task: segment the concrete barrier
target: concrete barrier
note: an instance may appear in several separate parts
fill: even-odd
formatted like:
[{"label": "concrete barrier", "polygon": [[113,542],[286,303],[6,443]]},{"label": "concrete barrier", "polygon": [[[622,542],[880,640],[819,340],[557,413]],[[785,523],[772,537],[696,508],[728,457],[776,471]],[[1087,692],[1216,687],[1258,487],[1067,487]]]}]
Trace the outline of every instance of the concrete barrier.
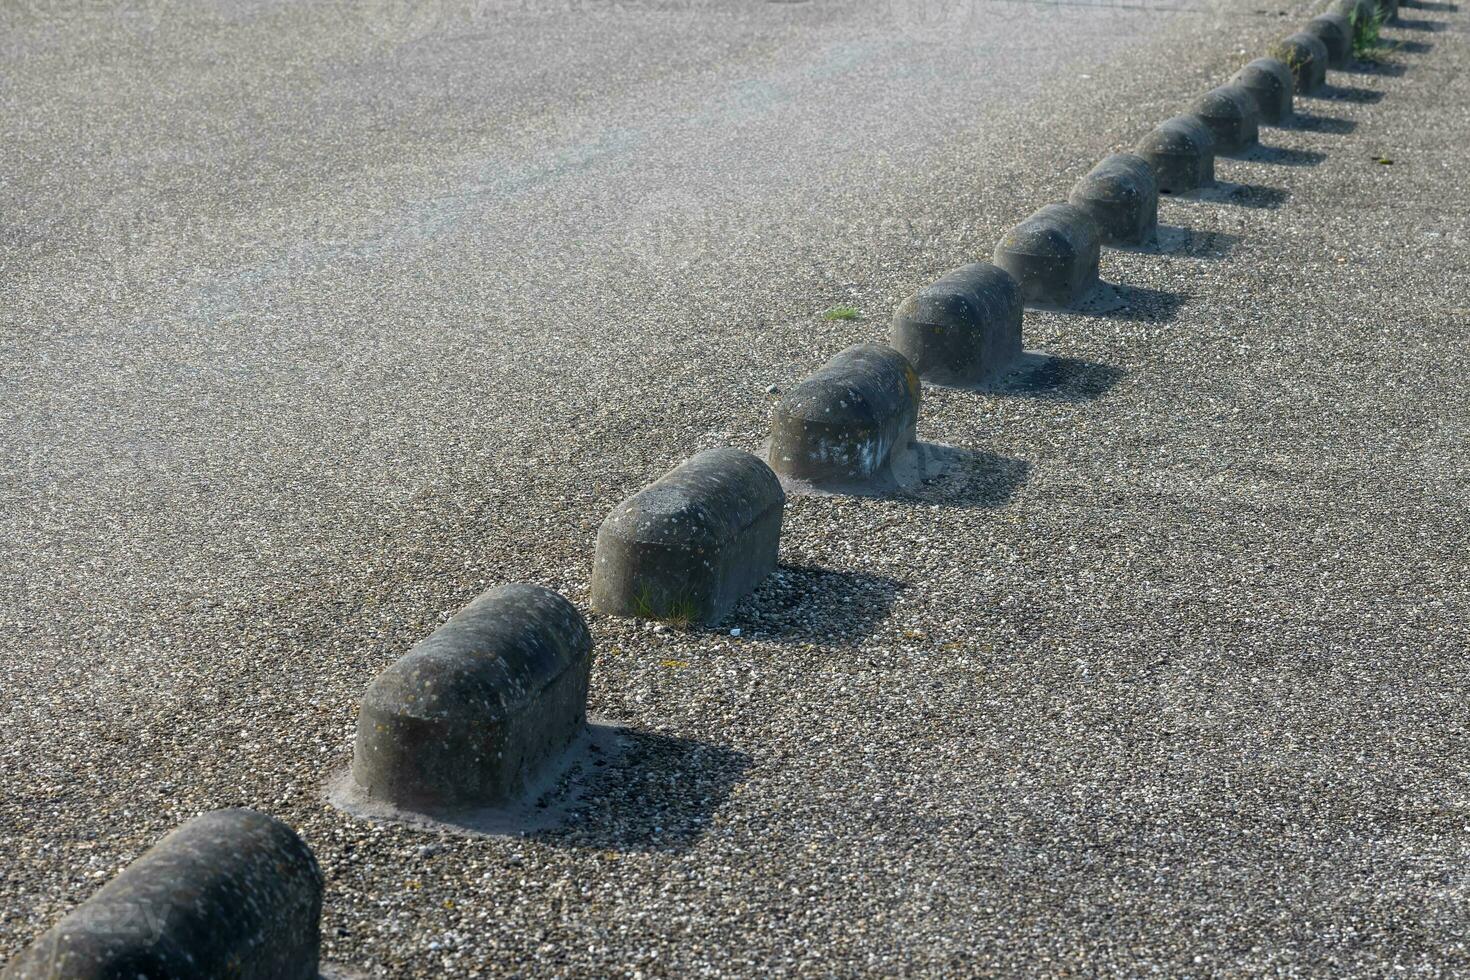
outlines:
[{"label": "concrete barrier", "polygon": [[1293,114],[1294,81],[1290,68],[1282,61],[1275,58],[1258,58],[1245,65],[1232,76],[1230,83],[1245,89],[1254,99],[1261,122],[1275,125],[1281,125],[1289,122]]},{"label": "concrete barrier", "polygon": [[956,268],[902,301],[890,326],[890,346],[904,356],[922,378],[950,385],[977,385],[996,377],[1017,361],[1022,352],[1023,305],[1017,283],[1007,272],[990,264],[974,263]]},{"label": "concrete barrier", "polygon": [[1190,111],[1201,120],[1210,131],[1217,154],[1238,153],[1257,145],[1259,133],[1259,114],[1254,96],[1245,88],[1235,85],[1226,85],[1211,90],[1198,98],[1190,107]]},{"label": "concrete barrier", "polygon": [[351,777],[367,798],[411,810],[490,805],[515,799],[584,729],[592,643],[582,616],[572,604],[553,591],[519,583],[492,589],[473,601],[373,680],[363,699],[358,720]]},{"label": "concrete barrier", "polygon": [[1344,68],[1351,58],[1353,29],[1347,17],[1339,13],[1333,12],[1319,15],[1310,20],[1304,25],[1303,32],[1314,36],[1321,40],[1327,52],[1327,65],[1332,68]]},{"label": "concrete barrier", "polygon": [[1152,240],[1157,230],[1158,188],[1152,168],[1145,159],[1135,154],[1122,153],[1111,155],[1102,160],[1074,186],[1069,196],[1069,203],[1087,212],[1097,224],[1103,243],[1116,245],[1143,245]]},{"label": "concrete barrier", "polygon": [[754,589],[776,566],[785,494],[773,471],[755,455],[731,448],[702,451],[614,508],[599,529],[592,581],[592,608],[603,613],[674,621],[681,624],[711,624],[723,619],[740,599]]},{"label": "concrete barrier", "polygon": [[1101,234],[1097,223],[1088,212],[1072,204],[1052,204],[1043,207],[1008,232],[994,250],[993,263],[1009,273],[1018,283],[1023,301],[1032,305],[1062,307],[1074,304],[1091,292],[1098,282]]},{"label": "concrete barrier", "polygon": [[1285,63],[1292,72],[1297,95],[1314,93],[1325,81],[1329,53],[1319,37],[1299,31],[1275,43],[1269,53]]},{"label": "concrete barrier", "polygon": [[323,879],[313,854],[290,827],[270,816],[248,809],[226,809],[200,815],[174,830],[11,960],[0,976],[13,980],[119,980],[136,977],[165,978],[231,977],[240,980],[317,980]]},{"label": "concrete barrier", "polygon": [[1214,139],[1203,121],[1192,115],[1169,118],[1143,138],[1134,151],[1150,164],[1161,193],[1184,193],[1214,184]]},{"label": "concrete barrier", "polygon": [[858,488],[889,476],[893,464],[913,445],[921,397],[919,376],[907,359],[896,350],[872,344],[861,344],[845,349],[784,395],[774,409],[768,460],[781,477],[830,489]]}]

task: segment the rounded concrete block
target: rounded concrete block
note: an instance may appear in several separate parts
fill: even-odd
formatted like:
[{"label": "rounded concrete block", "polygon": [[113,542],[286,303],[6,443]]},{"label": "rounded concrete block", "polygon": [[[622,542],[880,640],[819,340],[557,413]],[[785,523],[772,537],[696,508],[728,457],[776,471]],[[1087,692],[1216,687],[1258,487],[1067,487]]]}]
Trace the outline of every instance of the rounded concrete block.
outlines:
[{"label": "rounded concrete block", "polygon": [[913,444],[921,397],[919,376],[905,356],[893,349],[873,344],[860,344],[843,350],[786,394],[776,404],[772,420],[769,459],[773,470],[788,478],[834,488],[860,485],[889,474],[891,464]]},{"label": "rounded concrete block", "polygon": [[1230,83],[1246,90],[1254,99],[1261,122],[1279,126],[1290,121],[1293,113],[1294,80],[1291,71],[1283,61],[1275,58],[1258,58],[1245,65],[1232,76]]},{"label": "rounded concrete block", "polygon": [[946,384],[973,385],[997,376],[1022,354],[1022,325],[1023,307],[1017,283],[1008,273],[990,264],[974,263],[959,267],[905,299],[896,312],[890,328],[890,345],[908,360],[921,377]]},{"label": "rounded concrete block", "polygon": [[994,250],[993,263],[1008,272],[1018,282],[1023,300],[1029,304],[1061,307],[1073,304],[1085,297],[1098,283],[1101,234],[1097,223],[1086,210],[1071,204],[1052,204],[1043,207],[1008,232]]},{"label": "rounded concrete block", "polygon": [[1328,51],[1320,38],[1304,32],[1297,32],[1275,43],[1270,51],[1270,55],[1285,63],[1292,72],[1297,94],[1309,94],[1316,91],[1325,82],[1328,59]]},{"label": "rounded concrete block", "polygon": [[734,448],[718,448],[699,453],[614,508],[599,529],[592,583],[592,608],[603,613],[674,621],[683,624],[712,624],[723,618],[776,567],[785,494],[777,477],[761,458]]},{"label": "rounded concrete block", "polygon": [[517,797],[584,728],[592,643],[583,617],[571,603],[552,590],[517,583],[490,590],[473,601],[371,681],[359,713],[352,769],[353,780],[369,798],[412,809],[495,804]]},{"label": "rounded concrete block", "polygon": [[1190,111],[1201,120],[1210,131],[1217,154],[1237,153],[1257,145],[1259,135],[1259,113],[1254,96],[1246,89],[1237,85],[1226,85],[1214,89],[1199,97],[1190,107]]},{"label": "rounded concrete block", "polygon": [[313,854],[289,826],[265,814],[244,808],[208,812],[175,829],[9,962],[2,975],[9,980],[119,980],[136,977],[163,978],[231,977],[240,980],[317,980],[323,879]]},{"label": "rounded concrete block", "polygon": [[1352,48],[1353,28],[1347,17],[1339,13],[1332,12],[1319,15],[1311,19],[1304,25],[1303,32],[1314,36],[1321,40],[1327,52],[1327,63],[1329,67],[1340,68],[1345,67],[1351,58]]},{"label": "rounded concrete block", "polygon": [[1158,188],[1152,168],[1144,158],[1130,152],[1107,156],[1075,184],[1069,196],[1069,203],[1087,212],[1097,224],[1103,242],[1116,245],[1142,245],[1151,240],[1157,230]]},{"label": "rounded concrete block", "polygon": [[1214,180],[1214,165],[1215,153],[1213,136],[1203,121],[1192,115],[1182,115],[1166,120],[1144,137],[1135,148],[1135,152],[1148,162],[1154,173],[1160,193],[1183,193],[1211,185]]}]

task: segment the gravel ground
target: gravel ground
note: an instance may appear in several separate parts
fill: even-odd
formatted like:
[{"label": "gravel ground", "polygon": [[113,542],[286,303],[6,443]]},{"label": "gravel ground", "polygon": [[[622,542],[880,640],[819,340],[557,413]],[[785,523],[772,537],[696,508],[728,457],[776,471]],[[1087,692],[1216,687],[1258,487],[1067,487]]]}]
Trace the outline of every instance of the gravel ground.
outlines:
[{"label": "gravel ground", "polygon": [[[18,949],[177,823],[206,808],[250,804],[297,826],[326,870],[325,956],[348,971],[393,976],[1457,974],[1470,969],[1466,533],[1470,204],[1462,138],[1470,129],[1470,22],[1455,3],[1406,5],[1383,63],[1356,65],[1252,158],[1221,162],[1222,192],[1164,202],[1165,254],[1105,252],[1104,272],[1128,306],[1109,314],[1028,313],[1027,346],[1056,358],[1008,391],[927,390],[920,435],[953,448],[958,474],[899,499],[792,498],[780,571],[718,631],[691,633],[596,617],[592,713],[626,727],[625,750],[595,772],[563,829],[522,839],[443,836],[352,819],[324,803],[325,782],[348,762],[357,699],[372,676],[486,586],[522,579],[557,588],[585,606],[594,532],[612,504],[701,447],[759,447],[772,397],[847,343],[881,337],[897,300],[952,266],[987,254],[1004,230],[1306,18],[1309,8],[1154,4],[597,2],[126,3],[118,10],[26,0],[0,12],[0,175],[0,381],[11,408],[0,421],[0,767],[0,957]],[[839,302],[861,309],[857,322],[822,319]]]}]

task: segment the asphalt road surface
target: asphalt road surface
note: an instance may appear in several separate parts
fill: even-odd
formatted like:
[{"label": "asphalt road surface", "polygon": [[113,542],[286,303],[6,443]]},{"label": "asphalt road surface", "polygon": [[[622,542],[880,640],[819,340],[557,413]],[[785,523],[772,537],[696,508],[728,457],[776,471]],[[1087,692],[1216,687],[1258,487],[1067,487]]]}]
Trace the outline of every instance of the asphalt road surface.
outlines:
[{"label": "asphalt road surface", "polygon": [[592,712],[623,727],[623,751],[589,774],[559,829],[518,838],[439,835],[354,819],[326,804],[324,786],[348,763],[357,700],[370,678],[484,588],[514,580],[556,587],[585,608],[594,530],[614,503],[700,448],[761,446],[772,398],[848,343],[880,338],[899,299],[953,266],[987,256],[1005,230],[1316,12],[1299,3],[690,0],[230,2],[10,0],[0,16],[0,958],[12,954],[183,819],[216,806],[252,805],[297,826],[327,873],[323,955],[340,970],[391,976],[1455,974],[1470,970],[1467,494],[1470,490],[1470,184],[1462,149],[1470,126],[1470,21],[1454,2],[1407,5],[1379,62],[1355,64],[1250,158],[1221,161],[1222,190],[1164,203],[1161,250],[1103,255],[1117,307],[1107,314],[1027,313],[1026,346],[1052,358],[999,393],[926,389],[920,436],[950,448],[951,474],[892,499],[792,498],[780,571],[719,630],[689,633],[596,616]]}]

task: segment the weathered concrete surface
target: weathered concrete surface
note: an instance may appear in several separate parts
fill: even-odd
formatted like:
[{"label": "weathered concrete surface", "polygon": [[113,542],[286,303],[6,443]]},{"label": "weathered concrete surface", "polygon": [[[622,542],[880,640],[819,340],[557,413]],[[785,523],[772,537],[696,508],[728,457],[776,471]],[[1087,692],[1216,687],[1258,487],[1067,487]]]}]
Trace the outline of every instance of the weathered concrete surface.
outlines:
[{"label": "weathered concrete surface", "polygon": [[713,624],[725,618],[732,608],[777,567],[785,495],[776,476],[760,458],[742,450],[719,448],[698,453],[612,509],[598,531],[592,578],[592,606],[598,613],[673,621],[685,625]]},{"label": "weathered concrete surface", "polygon": [[409,809],[486,806],[519,797],[584,729],[593,648],[586,624],[576,607],[555,592],[537,586],[514,584],[494,588],[476,599],[375,678],[364,695],[357,723],[352,776],[366,797]]},{"label": "weathered concrete surface", "polygon": [[1328,68],[1339,69],[1346,67],[1351,59],[1352,51],[1353,28],[1347,16],[1337,12],[1328,12],[1312,18],[1304,25],[1303,31],[1316,37],[1321,40],[1328,53]]},{"label": "weathered concrete surface", "polygon": [[772,414],[768,459],[772,468],[784,478],[833,489],[851,488],[884,478],[901,455],[913,445],[921,401],[920,379],[913,365],[898,351],[879,344],[858,344],[841,351],[779,398]]},{"label": "weathered concrete surface", "polygon": [[1319,36],[1304,32],[1296,32],[1273,44],[1267,51],[1270,55],[1286,63],[1293,73],[1296,93],[1300,95],[1314,94],[1325,82],[1329,58],[1328,49]]},{"label": "weathered concrete surface", "polygon": [[1171,117],[1149,131],[1134,148],[1134,152],[1149,164],[1161,193],[1184,193],[1206,187],[1214,183],[1215,167],[1215,147],[1213,135],[1202,120],[1192,114]]},{"label": "weathered concrete surface", "polygon": [[1152,168],[1147,161],[1135,154],[1121,153],[1108,156],[1096,165],[1075,184],[1069,195],[1069,203],[1087,212],[1097,225],[1104,243],[1119,245],[1142,245],[1152,241],[1157,229],[1158,187]]},{"label": "weathered concrete surface", "polygon": [[1210,131],[1217,154],[1238,153],[1253,147],[1258,143],[1260,117],[1255,96],[1241,85],[1227,85],[1215,88],[1195,100],[1190,107],[1190,112],[1202,121]]},{"label": "weathered concrete surface", "polygon": [[1017,283],[1007,272],[987,263],[970,263],[952,270],[905,299],[895,311],[889,330],[889,345],[904,356],[923,380],[962,386],[982,384],[993,380],[1015,364],[1022,352],[1023,303]]},{"label": "weathered concrete surface", "polygon": [[245,980],[318,980],[323,879],[314,855],[288,825],[251,809],[238,808],[205,813],[174,830],[9,962],[0,973],[7,980],[132,980],[137,977],[158,978],[230,977]]},{"label": "weathered concrete surface", "polygon": [[1098,283],[1102,231],[1087,209],[1069,203],[1045,205],[1007,232],[996,246],[991,260],[1017,281],[1023,299],[1029,305],[1062,307],[1075,304],[1088,296]]},{"label": "weathered concrete surface", "polygon": [[[985,257],[1006,229],[1317,11],[1308,6],[985,3],[928,27],[888,4],[607,4],[438,7],[369,33],[366,4],[171,4],[156,26],[71,3],[86,15],[15,24],[32,2],[0,4],[6,164],[0,186],[0,378],[8,410],[0,415],[0,771],[0,957],[11,956],[175,826],[202,810],[248,803],[297,826],[327,873],[322,953],[374,977],[520,976],[1453,976],[1470,972],[1460,774],[1470,770],[1466,521],[1470,285],[1463,153],[1443,134],[1470,131],[1467,11],[1406,6],[1386,38],[1423,45],[1338,74],[1251,158],[1218,161],[1237,198],[1161,200],[1161,251],[1103,251],[1103,275],[1128,301],[1108,315],[1027,312],[1027,347],[1053,355],[1030,389],[991,393],[926,386],[919,438],[967,452],[977,480],[924,501],[801,496],[787,504],[781,567],[717,635],[589,615],[597,646],[589,709],[626,726],[628,742],[562,831],[519,839],[454,839],[356,820],[322,804],[321,780],[349,764],[362,686],[474,597],[501,581],[541,583],[587,608],[594,534],[611,506],[698,449],[764,441],[774,398],[843,346],[880,338],[900,300],[961,263]],[[837,302],[860,308],[858,321],[823,320]]]},{"label": "weathered concrete surface", "polygon": [[1248,63],[1231,76],[1230,82],[1247,90],[1254,97],[1261,123],[1279,126],[1290,122],[1293,114],[1294,80],[1291,72],[1285,63],[1275,58],[1257,58]]}]

